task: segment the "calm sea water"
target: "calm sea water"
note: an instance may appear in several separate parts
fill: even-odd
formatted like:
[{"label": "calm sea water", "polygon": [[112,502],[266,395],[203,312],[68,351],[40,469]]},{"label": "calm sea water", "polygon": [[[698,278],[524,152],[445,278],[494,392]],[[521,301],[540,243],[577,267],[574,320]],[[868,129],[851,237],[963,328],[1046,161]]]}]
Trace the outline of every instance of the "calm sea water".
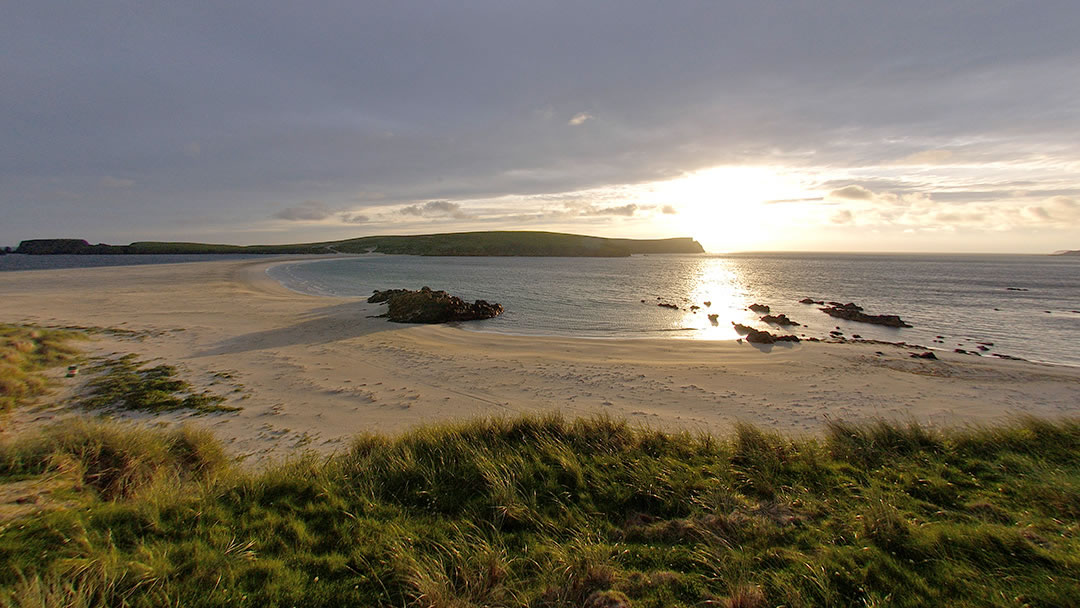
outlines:
[{"label": "calm sea water", "polygon": [[38,270],[51,269],[80,268],[132,265],[163,264],[238,259],[258,258],[266,256],[247,254],[184,254],[180,255],[162,254],[130,255],[125,254],[109,255],[36,255],[9,254],[0,256],[0,271]]},{"label": "calm sea water", "polygon": [[[321,295],[366,296],[376,289],[433,287],[467,298],[500,302],[507,310],[498,318],[464,324],[467,329],[528,335],[560,335],[600,338],[666,337],[727,340],[737,338],[731,322],[767,327],[745,308],[756,301],[805,325],[788,330],[801,335],[823,337],[836,327],[849,336],[913,343],[940,349],[977,349],[977,342],[993,342],[986,356],[998,353],[1046,362],[1080,366],[1080,258],[1051,256],[780,254],[743,254],[690,256],[661,255],[611,259],[372,256],[286,264],[271,268],[268,274],[294,290]],[[915,327],[894,329],[835,319],[797,300],[807,297],[858,303],[870,314],[898,314]],[[680,311],[656,306],[660,301],[679,305]],[[706,316],[710,312],[719,315],[715,325]],[[696,313],[687,309],[692,303],[702,307]]]}]

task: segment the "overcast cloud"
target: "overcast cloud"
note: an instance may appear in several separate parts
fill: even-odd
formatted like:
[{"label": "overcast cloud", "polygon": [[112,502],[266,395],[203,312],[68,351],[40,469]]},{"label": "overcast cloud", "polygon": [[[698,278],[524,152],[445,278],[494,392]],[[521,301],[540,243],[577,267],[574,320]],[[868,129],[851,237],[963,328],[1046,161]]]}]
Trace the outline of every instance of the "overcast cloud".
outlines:
[{"label": "overcast cloud", "polygon": [[[979,238],[995,235],[982,250],[1036,251],[1080,246],[1077,209],[1080,189],[1080,4],[1073,1],[745,2],[296,2],[19,2],[6,4],[0,24],[0,245],[37,237],[78,237],[110,242],[167,239],[245,243],[323,240],[369,234],[479,228],[565,229],[607,235],[679,236],[702,227],[702,205],[731,206],[745,193],[718,186],[711,202],[670,199],[649,198],[662,183],[714,167],[765,167],[799,181],[803,189],[761,199],[784,200],[789,220],[823,226],[822,238],[796,245],[832,249],[894,248],[906,238],[923,249],[978,249]],[[897,238],[868,238],[870,228]],[[788,248],[762,241],[757,248]]]}]

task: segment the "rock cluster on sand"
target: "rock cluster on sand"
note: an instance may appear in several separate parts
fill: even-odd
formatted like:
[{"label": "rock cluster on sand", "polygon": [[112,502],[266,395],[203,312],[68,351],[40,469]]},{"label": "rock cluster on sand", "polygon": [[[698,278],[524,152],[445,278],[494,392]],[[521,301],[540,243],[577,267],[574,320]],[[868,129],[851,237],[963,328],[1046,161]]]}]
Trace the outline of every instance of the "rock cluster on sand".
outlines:
[{"label": "rock cluster on sand", "polygon": [[380,291],[376,290],[367,301],[371,303],[387,302],[388,306],[386,316],[391,321],[401,323],[442,323],[456,321],[466,321],[492,318],[502,313],[504,309],[500,304],[478,300],[472,303],[463,300],[444,291],[435,291],[426,286],[417,291],[398,289]]},{"label": "rock cluster on sand", "polygon": [[836,302],[829,302],[829,306],[819,309],[832,317],[853,321],[899,328],[908,327],[913,327],[896,315],[869,315],[864,313],[862,307],[852,303],[843,304]]},{"label": "rock cluster on sand", "polygon": [[800,326],[800,324],[790,319],[783,313],[776,315],[769,314],[761,317],[760,319],[764,322],[781,326]]},{"label": "rock cluster on sand", "polygon": [[735,331],[745,335],[748,342],[762,344],[771,344],[777,342],[799,342],[800,340],[797,336],[791,335],[775,335],[769,332],[758,330],[742,324],[733,323]]}]

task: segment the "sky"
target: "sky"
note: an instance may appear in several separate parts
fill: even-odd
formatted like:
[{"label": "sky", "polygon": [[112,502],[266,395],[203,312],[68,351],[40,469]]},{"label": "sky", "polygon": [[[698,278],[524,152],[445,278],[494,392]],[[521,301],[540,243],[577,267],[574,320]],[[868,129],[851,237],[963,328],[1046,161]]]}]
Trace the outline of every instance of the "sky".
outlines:
[{"label": "sky", "polygon": [[0,246],[31,238],[76,238],[119,244],[144,239],[248,244],[323,241],[378,234],[419,234],[473,230],[545,230],[639,238],[694,236],[711,252],[756,250],[1035,253],[1080,248],[1080,4],[1074,0],[796,1],[382,1],[62,2],[7,2],[0,29]]}]

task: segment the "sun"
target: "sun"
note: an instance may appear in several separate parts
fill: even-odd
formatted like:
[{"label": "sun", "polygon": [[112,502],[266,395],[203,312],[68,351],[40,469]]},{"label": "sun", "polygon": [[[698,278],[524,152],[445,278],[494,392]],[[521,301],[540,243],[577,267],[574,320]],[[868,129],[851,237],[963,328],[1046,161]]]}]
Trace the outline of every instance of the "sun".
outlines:
[{"label": "sun", "polygon": [[806,181],[774,167],[752,166],[725,166],[698,171],[670,181],[654,184],[653,191],[657,199],[667,201],[678,211],[673,220],[679,231],[694,237],[710,252],[776,248],[775,238],[788,231],[792,218],[799,215],[798,205],[778,201],[797,200],[808,196]]}]

